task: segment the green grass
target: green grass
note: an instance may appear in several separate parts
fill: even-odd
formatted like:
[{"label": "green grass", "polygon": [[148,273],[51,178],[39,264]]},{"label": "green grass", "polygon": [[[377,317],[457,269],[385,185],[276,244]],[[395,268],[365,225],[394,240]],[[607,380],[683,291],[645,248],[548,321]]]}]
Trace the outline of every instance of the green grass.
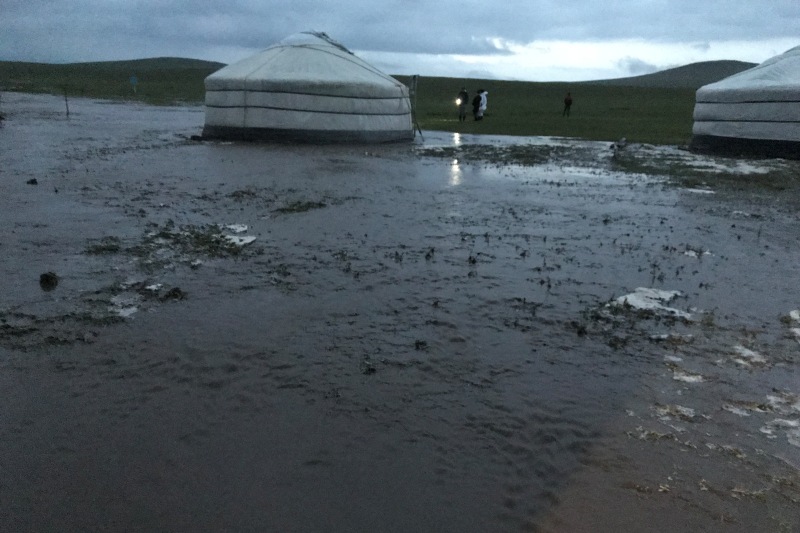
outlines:
[{"label": "green grass", "polygon": [[[661,88],[614,86],[598,83],[546,83],[422,77],[418,83],[415,101],[418,125],[424,130],[527,136],[545,135],[608,141],[616,141],[623,137],[630,141],[657,144],[687,144],[691,137],[694,88]],[[0,90],[38,93],[65,94],[69,96],[141,101],[149,104],[202,103],[204,98],[203,79],[223,65],[217,63],[170,58],[130,61],[68,64],[63,65],[11,62],[0,62]],[[478,87],[489,90],[489,106],[484,121],[459,123],[454,99],[463,84],[473,96]],[[568,89],[574,97],[571,118],[561,117],[563,96]],[[129,79],[133,74],[138,80],[135,94]],[[396,76],[400,81],[409,84],[409,77]]]},{"label": "green grass", "polygon": [[[419,125],[423,129],[458,132],[531,136],[538,135],[572,137],[592,140],[615,141],[624,137],[633,142],[660,144],[687,144],[691,137],[695,89],[627,87],[585,83],[548,83],[450,79],[446,78],[420,78],[417,89],[416,114]],[[473,97],[477,88],[488,90],[488,105],[486,117],[478,123],[471,119],[471,110],[467,122],[458,123],[455,95],[463,84]],[[574,100],[570,117],[562,117],[564,93],[571,91]],[[398,77],[405,84],[408,78]]]},{"label": "green grass", "polygon": [[[224,65],[203,61],[172,58],[159,58],[144,60],[66,64],[48,64],[0,61],[0,90],[36,93],[65,94],[69,96],[141,101],[149,104],[200,103],[204,97],[203,79]],[[136,76],[138,82],[135,91],[130,81],[131,76]]]}]

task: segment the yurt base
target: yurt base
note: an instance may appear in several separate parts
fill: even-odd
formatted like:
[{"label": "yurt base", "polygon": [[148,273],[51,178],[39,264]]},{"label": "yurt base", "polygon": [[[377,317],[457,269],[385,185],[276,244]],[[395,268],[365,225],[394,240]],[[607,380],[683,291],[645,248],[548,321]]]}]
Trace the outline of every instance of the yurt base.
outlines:
[{"label": "yurt base", "polygon": [[800,142],[794,141],[789,141],[725,137],[709,135],[694,135],[690,144],[690,150],[697,153],[733,157],[772,158],[800,159]]},{"label": "yurt base", "polygon": [[345,131],[323,130],[280,129],[268,128],[244,128],[221,126],[211,126],[205,125],[202,134],[202,140],[256,141],[271,142],[333,144],[338,143],[384,143],[409,141],[413,139],[413,133],[406,130],[400,131]]}]

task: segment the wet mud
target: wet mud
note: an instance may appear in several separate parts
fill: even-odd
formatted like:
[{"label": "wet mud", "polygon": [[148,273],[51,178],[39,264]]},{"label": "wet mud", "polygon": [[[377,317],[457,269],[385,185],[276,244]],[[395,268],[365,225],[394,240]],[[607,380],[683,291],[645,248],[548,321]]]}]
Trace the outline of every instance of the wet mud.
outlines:
[{"label": "wet mud", "polygon": [[0,418],[0,521],[8,531],[797,531],[800,526],[800,306],[796,270],[800,261],[797,163],[708,158],[674,148],[542,138],[525,139],[426,132],[412,144],[381,146],[308,146],[191,141],[202,127],[202,107],[163,108],[85,100],[71,101],[68,119],[58,97],[4,93],[0,137],[0,276],[0,384],[5,396]]}]

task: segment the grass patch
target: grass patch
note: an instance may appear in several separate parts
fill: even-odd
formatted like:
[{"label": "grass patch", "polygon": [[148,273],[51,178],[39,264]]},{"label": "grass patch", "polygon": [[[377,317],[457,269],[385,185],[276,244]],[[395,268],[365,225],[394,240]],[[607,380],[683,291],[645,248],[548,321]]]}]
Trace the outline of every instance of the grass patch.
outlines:
[{"label": "grass patch", "polygon": [[587,148],[572,146],[546,145],[462,145],[454,147],[423,148],[417,151],[420,155],[467,161],[479,161],[497,165],[508,164],[530,166],[559,162],[565,163],[579,161],[595,165],[595,153]]},{"label": "grass patch", "polygon": [[297,213],[306,212],[315,209],[323,208],[327,206],[327,204],[323,202],[305,201],[294,201],[282,207],[275,209],[275,212],[283,214]]},{"label": "grass patch", "polygon": [[243,201],[258,198],[260,193],[252,188],[243,189],[234,191],[228,194],[228,197],[233,199],[237,201]]},{"label": "grass patch", "polygon": [[121,243],[118,237],[108,236],[100,239],[95,243],[88,245],[85,252],[90,255],[102,255],[118,253],[121,249]]},{"label": "grass patch", "polygon": [[[569,137],[590,140],[615,141],[624,137],[633,142],[660,144],[686,144],[691,140],[695,89],[688,88],[665,88],[610,86],[590,83],[528,82],[423,77],[418,80],[416,103],[416,116],[421,128],[470,134],[496,134],[500,135]],[[487,90],[489,99],[486,117],[479,123],[470,118],[465,122],[458,122],[458,112],[454,101],[460,86],[466,86],[472,96],[479,87]],[[574,98],[570,117],[562,117],[563,97],[568,90]],[[396,76],[401,82],[410,83],[409,77]]]},{"label": "grass patch", "polygon": [[187,225],[176,228],[173,224],[167,223],[166,225],[146,234],[141,244],[131,248],[129,252],[142,258],[159,259],[165,259],[167,255],[174,254],[186,256],[192,256],[203,255],[216,258],[232,257],[244,255],[251,251],[250,247],[237,244],[229,239],[223,234],[220,226],[214,224],[195,226],[197,225]]},{"label": "grass patch", "polygon": [[[620,171],[667,177],[672,185],[688,188],[698,188],[711,187],[718,190],[727,190],[751,193],[800,192],[800,162],[776,159],[758,161],[759,170],[755,172],[745,172],[739,164],[748,162],[732,158],[717,158],[713,157],[697,158],[690,154],[680,155],[661,154],[648,151],[624,150],[613,161],[613,168]],[[790,194],[788,198],[796,198],[798,194]]]}]

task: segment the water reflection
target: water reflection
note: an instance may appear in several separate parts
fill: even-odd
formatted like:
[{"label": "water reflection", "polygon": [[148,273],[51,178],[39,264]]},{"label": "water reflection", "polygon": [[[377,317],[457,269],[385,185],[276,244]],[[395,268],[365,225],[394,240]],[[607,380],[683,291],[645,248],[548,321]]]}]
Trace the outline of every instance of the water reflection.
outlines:
[{"label": "water reflection", "polygon": [[458,159],[452,159],[450,167],[450,178],[449,182],[451,186],[457,186],[461,183],[462,179],[462,170],[460,165]]},{"label": "water reflection", "polygon": [[456,147],[460,147],[462,143],[461,140],[461,135],[458,133],[453,133],[453,146]]}]

